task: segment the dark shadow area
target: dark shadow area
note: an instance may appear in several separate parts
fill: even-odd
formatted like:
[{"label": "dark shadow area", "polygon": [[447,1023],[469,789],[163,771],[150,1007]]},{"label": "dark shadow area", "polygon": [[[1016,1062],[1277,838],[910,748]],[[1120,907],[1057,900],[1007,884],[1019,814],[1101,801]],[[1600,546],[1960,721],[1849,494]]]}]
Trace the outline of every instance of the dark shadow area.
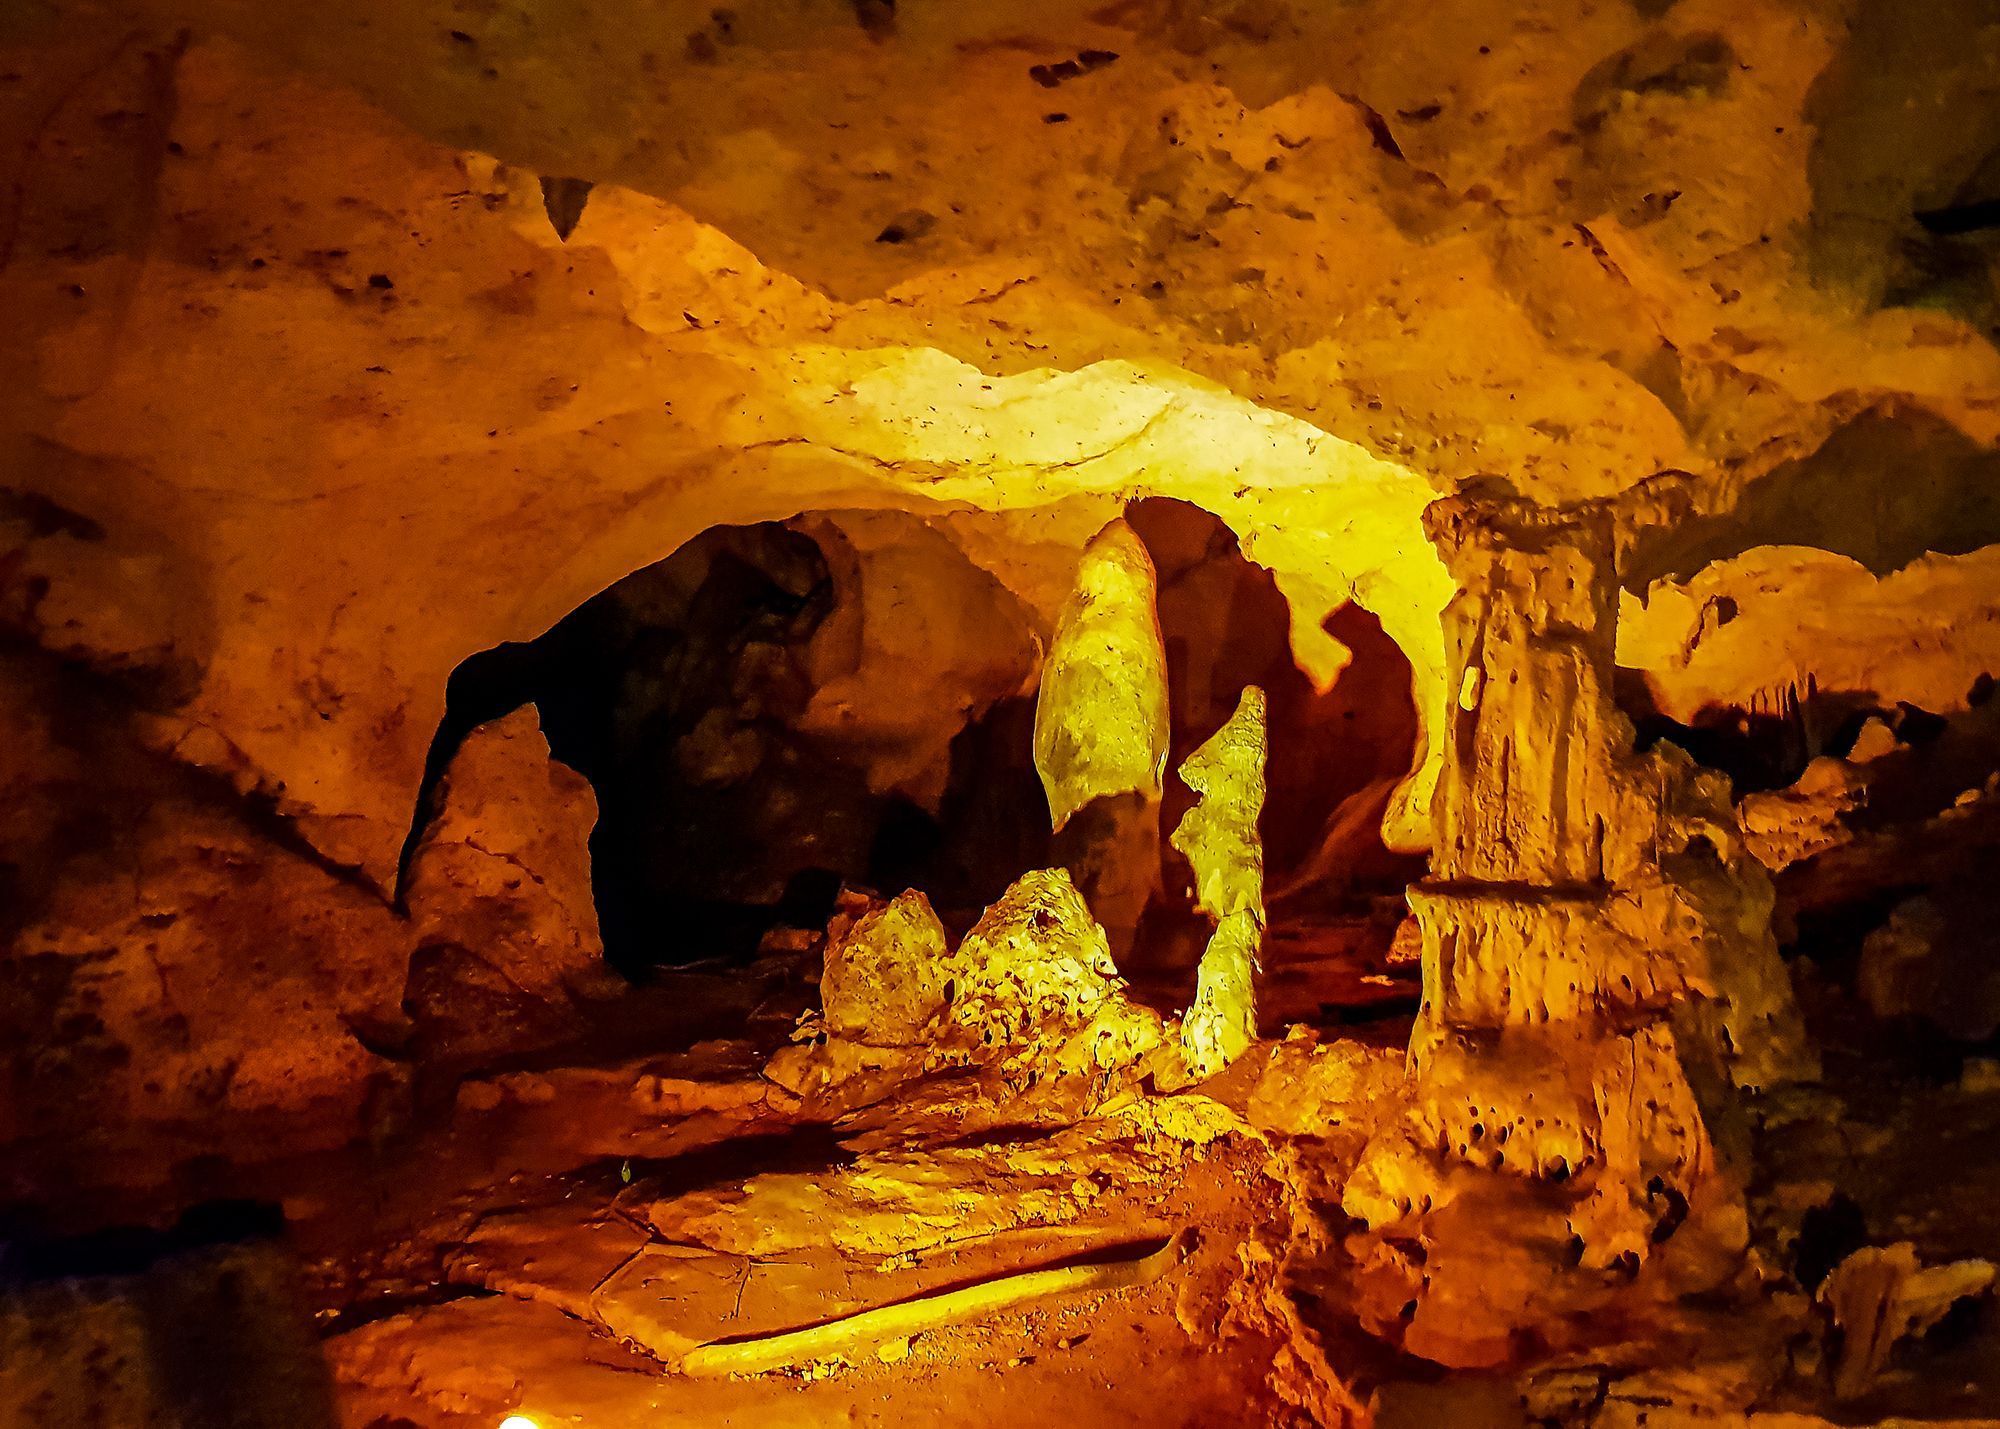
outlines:
[{"label": "dark shadow area", "polygon": [[944,792],[935,814],[907,798],[871,789],[867,768],[850,752],[800,727],[815,690],[810,650],[815,634],[853,590],[840,590],[816,541],[786,524],[715,528],[588,601],[538,639],[496,648],[466,659],[449,681],[446,712],[428,758],[424,814],[405,851],[406,864],[428,818],[429,793],[467,733],[529,702],[536,706],[553,755],[591,781],[600,811],[591,841],[593,887],[607,960],[630,977],[656,967],[751,956],[771,928],[823,926],[843,884],[891,893],[920,887],[951,922],[967,923],[1047,846],[1047,810],[1032,764],[1032,700],[1005,702],[971,720],[952,745]]},{"label": "dark shadow area", "polygon": [[2000,82],[1985,59],[1982,38],[1995,19],[1991,4],[1907,6],[1892,0],[1863,0],[1845,17],[1846,41],[1810,86],[1804,116],[1814,132],[1807,168],[1814,203],[1803,237],[1815,282],[1885,306],[1921,306],[1949,311],[1989,328],[1999,319],[1989,247],[1960,235],[1976,231],[1979,212],[2000,194]]},{"label": "dark shadow area", "polygon": [[17,1385],[43,1385],[49,1422],[114,1424],[169,1423],[231,1429],[328,1429],[336,1422],[332,1383],[305,1305],[292,1256],[282,1242],[283,1216],[275,1206],[224,1201],[192,1207],[168,1230],[118,1228],[73,1238],[41,1236],[21,1226],[0,1229],[0,1356]]},{"label": "dark shadow area", "polygon": [[1686,580],[1709,564],[1766,545],[1804,546],[1846,555],[1880,576],[1898,570],[1927,553],[1965,554],[2000,540],[2000,454],[1977,445],[1944,419],[1918,410],[1887,407],[1870,410],[1840,428],[1810,455],[1783,464],[1747,486],[1735,508],[1726,514],[1696,517],[1659,529],[1642,539],[1626,564],[1623,585],[1640,594],[1657,579]]},{"label": "dark shadow area", "polygon": [[1634,724],[1637,750],[1643,751],[1662,741],[1676,745],[1700,763],[1728,774],[1737,795],[1786,787],[1796,781],[1811,760],[1825,754],[1843,754],[1850,749],[1867,718],[1897,714],[1868,693],[1845,691],[1821,691],[1809,677],[1805,688],[1785,688],[1768,702],[1748,707],[1711,704],[1696,712],[1692,721],[1684,724],[1659,710],[1643,671],[1620,667],[1615,673],[1614,694],[1620,709]]}]

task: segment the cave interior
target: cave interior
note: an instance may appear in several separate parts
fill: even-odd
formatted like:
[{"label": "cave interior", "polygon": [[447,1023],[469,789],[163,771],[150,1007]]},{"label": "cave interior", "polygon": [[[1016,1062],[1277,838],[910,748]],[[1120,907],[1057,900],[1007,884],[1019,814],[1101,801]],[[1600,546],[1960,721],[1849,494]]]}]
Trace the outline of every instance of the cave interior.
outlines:
[{"label": "cave interior", "polygon": [[793,0],[735,9],[675,0],[26,0],[0,16],[0,832],[0,1425],[58,1429],[552,1429],[558,1425],[1267,1425],[1298,1429],[1800,1429],[2000,1423],[2000,11],[1988,0],[1119,0]]}]

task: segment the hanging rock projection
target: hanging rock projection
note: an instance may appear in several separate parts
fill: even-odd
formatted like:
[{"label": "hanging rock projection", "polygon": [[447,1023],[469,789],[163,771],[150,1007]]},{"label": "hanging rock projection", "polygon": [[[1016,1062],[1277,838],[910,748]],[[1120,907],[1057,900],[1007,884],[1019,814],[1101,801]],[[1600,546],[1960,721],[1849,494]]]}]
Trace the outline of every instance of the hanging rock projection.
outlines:
[{"label": "hanging rock projection", "polygon": [[1156,577],[1151,557],[1130,525],[1121,517],[1108,523],[1083,549],[1071,597],[1063,609],[1043,673],[1035,733],[1036,764],[1047,791],[1053,827],[1059,831],[1093,799],[1130,792],[1159,800],[1169,735],[1165,655],[1156,612]]},{"label": "hanging rock projection", "polygon": [[1200,962],[1195,1000],[1181,1025],[1181,1048],[1191,1074],[1200,1078],[1220,1071],[1256,1039],[1253,977],[1264,931],[1263,860],[1258,821],[1266,793],[1266,701],[1261,688],[1246,688],[1232,717],[1181,765],[1180,776],[1201,798],[1183,818],[1170,841],[1195,868],[1197,908],[1218,921]]},{"label": "hanging rock projection", "polygon": [[1047,794],[1059,859],[1070,871],[1117,954],[1129,951],[1142,913],[1159,885],[1158,815],[1169,736],[1166,658],[1157,615],[1155,567],[1141,540],[1122,517],[1107,524],[1084,548],[1071,595],[1063,608],[1044,668],[1036,710],[1035,761]]}]

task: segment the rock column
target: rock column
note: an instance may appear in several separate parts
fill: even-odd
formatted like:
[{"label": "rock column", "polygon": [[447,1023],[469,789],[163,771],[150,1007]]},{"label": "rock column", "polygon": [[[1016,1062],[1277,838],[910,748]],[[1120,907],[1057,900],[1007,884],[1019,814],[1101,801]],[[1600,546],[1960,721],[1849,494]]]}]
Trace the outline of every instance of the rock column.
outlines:
[{"label": "rock column", "polygon": [[[1430,877],[1409,891],[1421,936],[1425,989],[1409,1052],[1413,1097],[1406,1114],[1374,1137],[1343,1197],[1348,1211],[1391,1240],[1463,1233],[1474,1216],[1453,1223],[1447,1208],[1467,1195],[1521,1217],[1514,1240],[1537,1256],[1629,1275],[1703,1209],[1733,1204],[1703,1112],[1731,1082],[1751,1086],[1812,1070],[1769,927],[1770,885],[1737,836],[1727,781],[1667,744],[1637,754],[1630,725],[1613,704],[1619,514],[1605,504],[1553,511],[1514,501],[1480,504],[1452,497],[1426,512],[1426,527],[1460,586],[1445,615],[1449,708]],[[1448,1271],[1433,1263],[1403,1317],[1422,1321],[1424,1293],[1447,1290]],[[1503,1298],[1482,1291],[1453,1315],[1507,1319]],[[1430,1339],[1442,1345],[1451,1332],[1432,1319]]]}]

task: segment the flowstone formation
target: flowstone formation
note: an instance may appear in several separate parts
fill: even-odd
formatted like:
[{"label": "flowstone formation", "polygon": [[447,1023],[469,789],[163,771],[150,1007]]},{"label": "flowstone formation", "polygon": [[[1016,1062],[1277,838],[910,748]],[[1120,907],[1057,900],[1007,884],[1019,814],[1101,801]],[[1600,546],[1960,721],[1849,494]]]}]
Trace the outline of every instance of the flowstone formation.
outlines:
[{"label": "flowstone formation", "polygon": [[1034,755],[1048,798],[1058,860],[1069,868],[1117,954],[1129,950],[1145,907],[1159,887],[1159,810],[1169,737],[1166,659],[1156,608],[1156,577],[1150,554],[1123,517],[1108,522],[1085,546],[1043,669],[1036,711]]},{"label": "flowstone formation", "polygon": [[1201,798],[1183,818],[1169,842],[1189,860],[1196,877],[1196,907],[1218,924],[1201,958],[1195,1000],[1180,1025],[1181,1048],[1189,1073],[1198,1078],[1220,1072],[1257,1038],[1253,979],[1265,926],[1262,843],[1257,826],[1266,791],[1266,701],[1262,689],[1246,687],[1231,718],[1181,765],[1180,776]]},{"label": "flowstone formation", "polygon": [[1453,708],[1434,811],[1436,840],[1431,876],[1408,893],[1423,939],[1424,997],[1410,1043],[1411,1105],[1399,1124],[1373,1139],[1342,1199],[1377,1235],[1368,1274],[1385,1307],[1375,1321],[1416,1353],[1459,1365],[1504,1358],[1513,1330],[1534,1323],[1552,1340],[1579,1333],[1553,1324],[1658,1257],[1680,1289],[1721,1273],[1700,1251],[1741,1248],[1741,1207],[1708,1123],[1728,1084],[1758,1088],[1814,1071],[1769,928],[1771,883],[1743,846],[1731,814],[1729,782],[1665,743],[1637,754],[1631,726],[1612,703],[1619,521],[1605,502],[1552,511],[1524,502],[1452,498],[1432,506],[1425,523],[1461,586],[1445,617]]},{"label": "flowstone formation", "polygon": [[821,981],[822,1009],[803,1018],[791,1046],[774,1059],[766,1074],[791,1091],[856,1106],[923,1072],[955,1067],[979,1068],[996,1098],[1053,1091],[1063,1103],[1088,1107],[1111,1095],[1123,1073],[1159,1061],[1164,1051],[1162,1018],[1129,998],[1105,936],[1066,869],[1032,870],[1015,881],[953,949],[926,896],[914,890],[838,923],[830,932]]}]

